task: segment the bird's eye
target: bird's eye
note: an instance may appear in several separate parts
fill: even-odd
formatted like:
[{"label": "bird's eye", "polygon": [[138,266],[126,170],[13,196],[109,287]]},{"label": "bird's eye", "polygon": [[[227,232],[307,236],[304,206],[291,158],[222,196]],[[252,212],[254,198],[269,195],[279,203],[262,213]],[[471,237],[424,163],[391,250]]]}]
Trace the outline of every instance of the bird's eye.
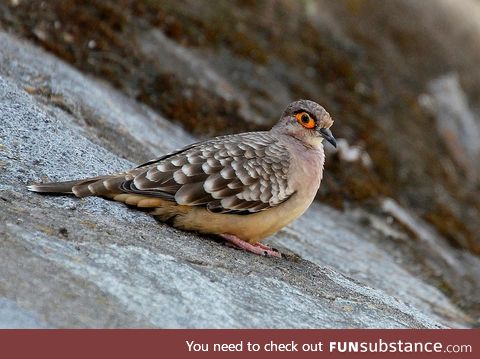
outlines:
[{"label": "bird's eye", "polygon": [[304,112],[300,112],[295,116],[298,123],[299,123],[305,128],[309,129],[313,129],[315,126],[315,121],[308,113]]}]

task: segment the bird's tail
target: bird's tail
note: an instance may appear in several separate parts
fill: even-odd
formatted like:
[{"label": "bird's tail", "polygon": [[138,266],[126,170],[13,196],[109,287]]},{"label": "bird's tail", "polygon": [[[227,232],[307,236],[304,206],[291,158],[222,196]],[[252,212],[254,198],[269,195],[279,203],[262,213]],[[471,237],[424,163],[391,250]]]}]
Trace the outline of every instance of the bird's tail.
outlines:
[{"label": "bird's tail", "polygon": [[120,187],[121,183],[126,180],[124,176],[102,176],[78,180],[59,182],[45,183],[33,184],[27,187],[29,191],[41,193],[72,194],[78,197],[85,197],[93,195],[102,196],[110,196],[116,194],[121,193]]}]

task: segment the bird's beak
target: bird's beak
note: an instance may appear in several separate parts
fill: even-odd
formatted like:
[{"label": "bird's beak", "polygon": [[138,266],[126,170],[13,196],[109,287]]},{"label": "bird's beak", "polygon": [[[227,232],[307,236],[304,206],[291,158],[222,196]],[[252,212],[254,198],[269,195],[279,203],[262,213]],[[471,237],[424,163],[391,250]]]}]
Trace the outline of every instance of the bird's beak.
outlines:
[{"label": "bird's beak", "polygon": [[335,147],[336,147],[336,140],[332,133],[330,129],[326,128],[322,128],[318,131],[320,132],[322,137],[324,138]]}]

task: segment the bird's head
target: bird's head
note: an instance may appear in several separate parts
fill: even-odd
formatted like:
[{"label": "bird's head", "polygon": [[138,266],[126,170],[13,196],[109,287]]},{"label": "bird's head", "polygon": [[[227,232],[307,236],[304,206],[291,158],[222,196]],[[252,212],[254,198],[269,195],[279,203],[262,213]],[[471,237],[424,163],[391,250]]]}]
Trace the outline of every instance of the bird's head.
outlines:
[{"label": "bird's head", "polygon": [[300,100],[291,103],[287,106],[279,122],[274,126],[273,130],[282,133],[287,134],[301,141],[306,145],[313,148],[317,148],[321,147],[323,139],[327,140],[331,144],[336,147],[336,141],[330,129],[333,123],[332,119],[328,112],[321,106],[315,102],[307,100]]}]

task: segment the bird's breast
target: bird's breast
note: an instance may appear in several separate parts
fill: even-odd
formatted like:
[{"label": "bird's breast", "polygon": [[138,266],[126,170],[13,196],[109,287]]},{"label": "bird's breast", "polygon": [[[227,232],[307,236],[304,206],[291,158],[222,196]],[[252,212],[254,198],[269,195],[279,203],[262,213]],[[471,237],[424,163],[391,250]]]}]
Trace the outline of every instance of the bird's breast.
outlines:
[{"label": "bird's breast", "polygon": [[289,171],[289,185],[293,191],[294,191],[305,196],[310,196],[313,198],[318,190],[323,175],[324,155],[323,150],[304,149],[304,151],[297,151],[296,159],[291,164]]}]

